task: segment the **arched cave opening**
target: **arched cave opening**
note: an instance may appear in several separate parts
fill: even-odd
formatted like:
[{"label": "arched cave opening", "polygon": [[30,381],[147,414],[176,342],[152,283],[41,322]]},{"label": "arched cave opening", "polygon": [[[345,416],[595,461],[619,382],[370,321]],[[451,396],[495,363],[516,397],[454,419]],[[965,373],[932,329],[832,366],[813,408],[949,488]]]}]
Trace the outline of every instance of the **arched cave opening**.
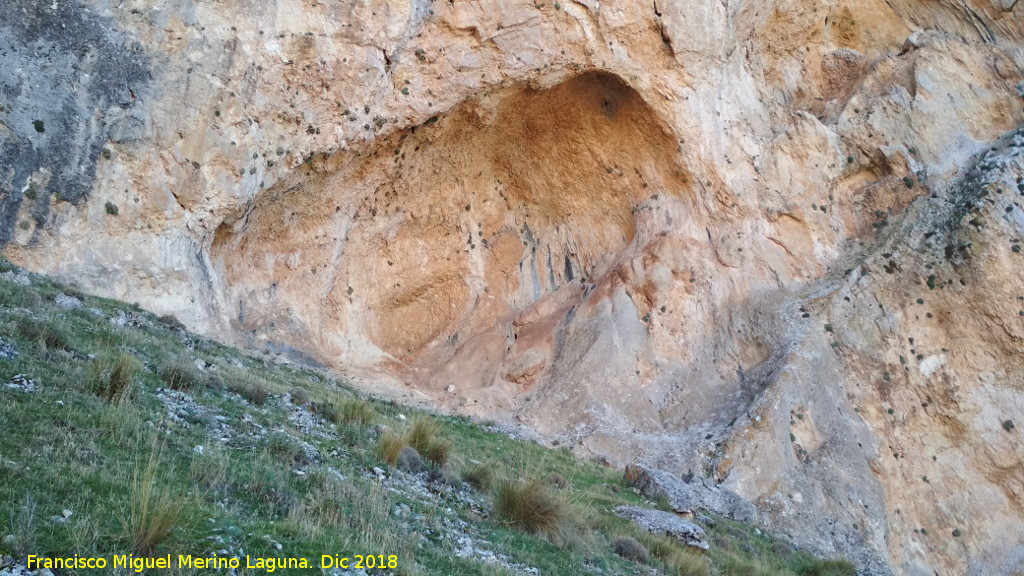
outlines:
[{"label": "arched cave opening", "polygon": [[387,363],[408,368],[443,363],[479,334],[492,335],[494,364],[500,364],[505,339],[516,337],[506,328],[518,314],[564,286],[591,283],[634,238],[636,204],[656,194],[681,195],[689,184],[675,140],[647,103],[619,77],[601,72],[586,72],[547,89],[518,86],[491,91],[417,127],[376,140],[370,149],[348,152],[319,162],[263,194],[244,215],[218,229],[211,250],[232,328],[258,346],[261,338],[285,343],[331,365]]}]

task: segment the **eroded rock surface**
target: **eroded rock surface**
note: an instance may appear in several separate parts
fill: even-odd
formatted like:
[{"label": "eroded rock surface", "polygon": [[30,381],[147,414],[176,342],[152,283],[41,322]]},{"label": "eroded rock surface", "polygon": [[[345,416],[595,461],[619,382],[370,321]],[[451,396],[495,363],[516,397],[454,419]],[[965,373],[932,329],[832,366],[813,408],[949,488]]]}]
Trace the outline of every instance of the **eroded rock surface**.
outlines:
[{"label": "eroded rock surface", "polygon": [[652,534],[669,536],[691,547],[701,550],[707,550],[706,534],[701,527],[679,516],[672,513],[632,506],[619,506],[614,510],[619,516],[632,520],[639,526]]},{"label": "eroded rock surface", "polygon": [[755,521],[756,511],[753,505],[729,490],[722,488],[705,478],[688,473],[689,481],[677,477],[667,472],[639,464],[629,464],[625,470],[625,479],[645,496],[655,499],[665,499],[676,513],[692,515],[700,509],[708,510],[744,522],[751,523]]},{"label": "eroded rock surface", "polygon": [[362,385],[534,430],[547,439],[622,466],[637,461],[738,494],[757,507],[757,520],[822,553],[851,556],[873,574],[1013,574],[1024,561],[1024,443],[1003,421],[1024,421],[1023,136],[1013,133],[1024,121],[1024,3],[976,0],[657,2],[424,1],[207,3],[28,0],[0,5],[0,245],[14,262],[102,294],[136,302],[219,339],[285,358],[328,365]]}]

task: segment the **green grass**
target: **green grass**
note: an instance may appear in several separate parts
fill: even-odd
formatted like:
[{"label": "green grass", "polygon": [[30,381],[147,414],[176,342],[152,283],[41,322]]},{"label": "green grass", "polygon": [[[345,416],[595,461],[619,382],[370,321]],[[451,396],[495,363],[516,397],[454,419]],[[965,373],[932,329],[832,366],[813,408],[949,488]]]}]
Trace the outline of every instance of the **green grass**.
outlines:
[{"label": "green grass", "polygon": [[[647,534],[611,511],[620,504],[655,506],[629,490],[620,471],[495,432],[465,418],[433,415],[388,401],[363,397],[328,375],[298,367],[272,364],[187,332],[178,323],[115,301],[80,294],[84,308],[62,311],[52,301],[66,287],[35,276],[28,288],[0,278],[0,336],[17,347],[18,357],[0,361],[0,385],[16,374],[26,374],[38,384],[36,393],[0,390],[0,552],[49,556],[188,553],[208,556],[229,546],[255,557],[305,557],[318,562],[322,553],[397,555],[400,575],[495,575],[516,573],[497,565],[455,556],[451,526],[465,521],[465,534],[517,565],[535,567],[543,574],[583,574],[592,566],[608,574],[636,574],[642,567],[614,552],[615,539],[631,537],[649,550],[648,566],[663,574],[705,576],[753,567],[783,575],[847,576],[846,565],[791,551],[750,527],[719,518],[708,528],[711,548],[706,556],[695,556],[677,542]],[[432,465],[432,478],[463,476],[475,504],[438,489],[425,496],[393,489],[380,481],[374,468],[387,470],[403,445],[413,445]],[[304,430],[293,418],[298,405],[283,405],[281,395],[301,389],[306,410],[323,425],[319,434]],[[181,416],[157,396],[158,387],[183,391],[196,403]],[[110,323],[120,312],[132,320],[127,327]],[[0,272],[13,268],[0,258]],[[310,445],[320,454],[315,459],[307,453]],[[409,514],[393,513],[404,504]]]}]

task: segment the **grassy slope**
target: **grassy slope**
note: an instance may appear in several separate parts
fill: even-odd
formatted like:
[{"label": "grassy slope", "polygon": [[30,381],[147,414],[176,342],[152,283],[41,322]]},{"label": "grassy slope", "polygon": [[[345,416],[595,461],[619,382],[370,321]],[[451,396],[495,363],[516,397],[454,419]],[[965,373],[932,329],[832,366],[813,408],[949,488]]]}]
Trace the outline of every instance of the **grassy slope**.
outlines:
[{"label": "grassy slope", "polygon": [[[197,336],[123,303],[82,295],[86,307],[62,311],[53,299],[66,290],[48,279],[32,275],[31,287],[0,278],[0,339],[17,347],[17,357],[0,361],[0,538],[0,552],[15,554],[108,556],[152,547],[154,553],[209,555],[217,551],[263,557],[305,556],[317,567],[321,553],[398,555],[396,574],[513,574],[532,566],[544,574],[706,574],[708,563],[682,554],[682,546],[643,533],[611,512],[617,504],[651,505],[629,489],[618,471],[516,439],[461,418],[423,415],[414,409],[366,397],[318,373],[270,364]],[[550,491],[567,504],[565,537],[556,545],[495,519],[491,494],[458,481],[438,481],[443,471],[433,470],[434,483],[390,471],[376,445],[381,429],[402,430],[417,415],[434,419],[454,450],[446,469],[449,479],[481,462],[501,478],[558,479]],[[708,557],[712,574],[847,574],[848,566],[832,567],[744,525],[717,517],[707,524],[711,546]],[[653,552],[648,564],[637,564],[613,554],[611,543],[619,536],[633,536]],[[172,379],[188,390],[171,417],[158,392]],[[370,409],[371,423],[343,422],[341,405],[362,402]],[[36,382],[36,392],[14,391],[4,384],[23,373]],[[297,408],[286,398],[303,394],[295,388],[305,389],[311,405]],[[110,375],[119,362],[128,385],[122,390]],[[461,559],[453,552],[467,541],[479,552]],[[486,562],[482,549],[502,556],[499,563]],[[316,447],[321,457],[307,455],[300,442]],[[111,320],[121,314],[132,322],[118,327]],[[66,509],[73,513],[65,523],[55,518]],[[14,268],[0,259],[0,273]]]}]

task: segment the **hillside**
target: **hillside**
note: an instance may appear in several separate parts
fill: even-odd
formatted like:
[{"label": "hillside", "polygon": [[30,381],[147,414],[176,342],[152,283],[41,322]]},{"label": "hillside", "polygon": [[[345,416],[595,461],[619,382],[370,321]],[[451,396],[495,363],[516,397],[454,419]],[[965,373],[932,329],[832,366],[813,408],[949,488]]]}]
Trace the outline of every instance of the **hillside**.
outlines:
[{"label": "hillside", "polygon": [[[23,575],[29,555],[53,558],[106,558],[108,569],[53,570],[54,574],[109,574],[117,556],[158,559],[170,554],[173,568],[148,573],[199,574],[210,570],[177,566],[178,556],[240,558],[240,575],[273,572],[277,562],[303,558],[319,572],[323,555],[338,556],[328,574],[683,574],[852,575],[850,564],[823,562],[758,528],[702,512],[694,520],[706,530],[707,553],[670,537],[647,532],[612,511],[622,505],[665,509],[666,503],[646,500],[624,480],[622,471],[529,442],[491,423],[434,414],[363,395],[323,373],[247,355],[186,331],[173,317],[157,317],[128,304],[81,294],[0,261],[0,459],[1,575]],[[392,570],[340,570],[339,561],[382,554]],[[495,501],[517,496],[530,508],[524,516],[502,513]],[[394,456],[405,441],[420,447],[425,459],[417,464]],[[633,548],[615,547],[620,538],[634,538]]]}]

